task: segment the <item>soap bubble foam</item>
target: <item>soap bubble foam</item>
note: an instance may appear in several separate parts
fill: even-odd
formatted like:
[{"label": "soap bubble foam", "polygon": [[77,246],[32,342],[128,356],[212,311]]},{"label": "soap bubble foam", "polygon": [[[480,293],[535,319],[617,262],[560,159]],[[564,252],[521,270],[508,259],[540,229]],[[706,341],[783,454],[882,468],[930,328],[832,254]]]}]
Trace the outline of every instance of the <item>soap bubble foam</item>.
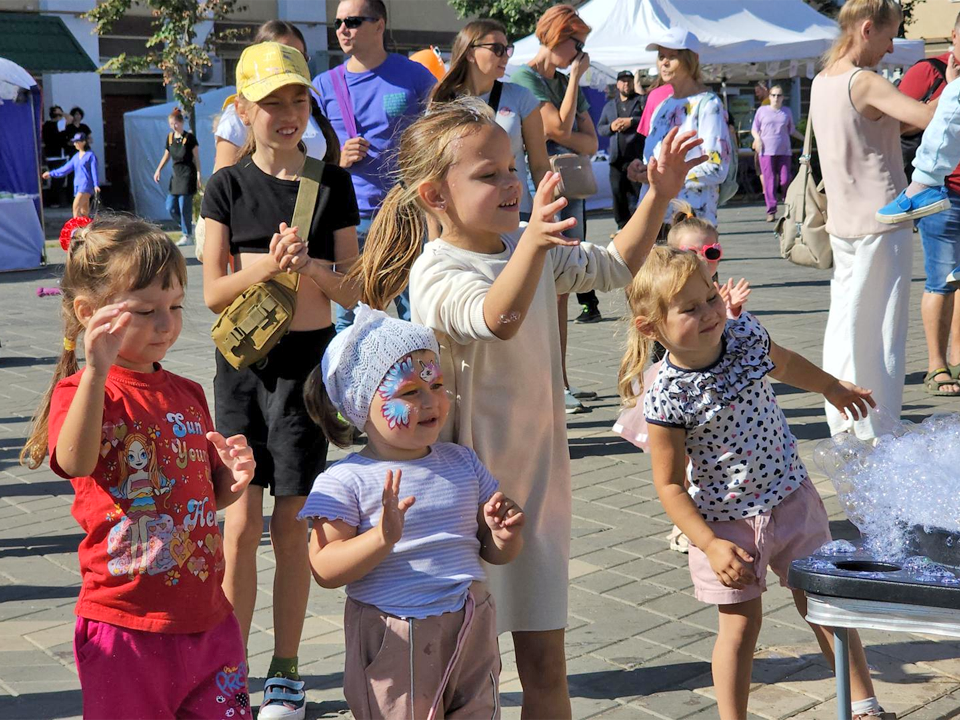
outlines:
[{"label": "soap bubble foam", "polygon": [[820,443],[814,453],[815,464],[834,484],[840,501],[848,517],[866,538],[865,549],[880,558],[903,558],[910,554],[909,539],[913,528],[920,527],[927,531],[944,530],[950,533],[960,533],[960,414],[936,414],[917,424],[887,418],[883,425],[889,432],[879,437],[875,444],[866,443],[850,433],[843,433]]}]

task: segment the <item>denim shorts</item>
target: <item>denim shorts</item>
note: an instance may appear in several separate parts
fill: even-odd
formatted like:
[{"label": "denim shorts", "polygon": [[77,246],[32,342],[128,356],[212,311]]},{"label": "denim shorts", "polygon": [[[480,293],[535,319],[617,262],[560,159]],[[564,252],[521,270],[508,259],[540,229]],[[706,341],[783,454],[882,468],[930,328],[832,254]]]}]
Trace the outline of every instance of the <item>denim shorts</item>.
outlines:
[{"label": "denim shorts", "polygon": [[960,194],[948,189],[948,195],[951,205],[949,209],[920,219],[918,223],[924,254],[924,266],[926,277],[925,292],[939,294],[951,294],[956,290],[946,285],[946,277],[960,265]]}]

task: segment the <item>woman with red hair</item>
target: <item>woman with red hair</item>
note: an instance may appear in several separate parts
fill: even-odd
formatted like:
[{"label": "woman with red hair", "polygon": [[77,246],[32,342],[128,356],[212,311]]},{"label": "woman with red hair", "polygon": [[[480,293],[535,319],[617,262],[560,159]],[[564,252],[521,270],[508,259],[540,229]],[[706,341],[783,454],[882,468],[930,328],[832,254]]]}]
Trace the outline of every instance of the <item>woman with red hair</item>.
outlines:
[{"label": "woman with red hair", "polygon": [[[541,103],[540,111],[546,137],[548,154],[552,156],[567,153],[591,156],[598,151],[597,131],[589,114],[589,104],[585,96],[579,92],[579,81],[590,66],[589,56],[583,50],[586,39],[591,30],[571,5],[561,4],[549,8],[538,21],[536,34],[541,46],[533,59],[513,72],[509,81],[530,90]],[[578,398],[596,397],[594,393],[571,388],[567,380],[565,363],[567,334],[568,294],[558,297],[558,306],[567,414],[585,411]],[[585,203],[584,199],[571,199],[561,213],[561,219],[576,218],[577,226],[565,232],[568,237],[586,240],[586,224]],[[600,322],[599,302],[595,291],[576,295],[583,310],[576,319],[581,323]],[[569,76],[556,71],[570,68]]]}]

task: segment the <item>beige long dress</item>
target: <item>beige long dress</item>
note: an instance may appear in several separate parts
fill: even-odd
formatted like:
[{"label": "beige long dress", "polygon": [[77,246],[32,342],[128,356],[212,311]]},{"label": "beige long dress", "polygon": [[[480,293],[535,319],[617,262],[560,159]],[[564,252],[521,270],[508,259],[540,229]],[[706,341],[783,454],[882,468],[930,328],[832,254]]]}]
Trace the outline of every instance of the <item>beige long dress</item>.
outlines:
[{"label": "beige long dress", "polygon": [[633,276],[612,244],[605,248],[587,243],[574,248],[556,248],[551,250],[532,303],[517,335],[505,342],[495,337],[483,321],[483,304],[486,294],[509,260],[519,239],[504,235],[504,250],[496,254],[481,254],[459,249],[439,239],[427,244],[413,268],[410,285],[413,321],[434,328],[440,342],[445,385],[455,394],[455,405],[441,438],[471,447],[501,484],[502,491],[525,508],[524,549],[518,558],[507,566],[487,566],[489,582],[497,604],[498,632],[564,629],[567,621],[567,590],[571,521],[571,484],[556,299],[558,294],[595,290],[608,291],[627,285]]}]

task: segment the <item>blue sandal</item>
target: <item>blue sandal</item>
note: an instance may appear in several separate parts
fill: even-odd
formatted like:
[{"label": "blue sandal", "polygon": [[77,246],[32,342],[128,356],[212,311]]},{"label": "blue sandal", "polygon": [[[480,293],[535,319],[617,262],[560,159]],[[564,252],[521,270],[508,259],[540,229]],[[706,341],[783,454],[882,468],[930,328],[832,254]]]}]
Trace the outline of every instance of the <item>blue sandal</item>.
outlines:
[{"label": "blue sandal", "polygon": [[304,690],[305,683],[301,680],[294,680],[281,677],[267,678],[264,687],[264,697],[257,716],[261,720],[304,720],[305,714],[306,698]]}]

